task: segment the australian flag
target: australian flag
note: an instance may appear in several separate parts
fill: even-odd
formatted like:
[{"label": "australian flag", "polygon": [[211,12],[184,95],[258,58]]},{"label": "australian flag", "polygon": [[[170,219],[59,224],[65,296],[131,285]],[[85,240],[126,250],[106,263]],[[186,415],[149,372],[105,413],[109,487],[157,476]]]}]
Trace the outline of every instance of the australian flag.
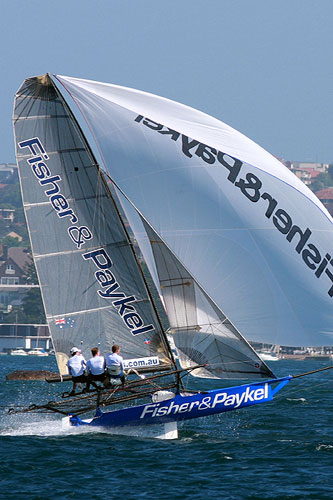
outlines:
[{"label": "australian flag", "polygon": [[56,327],[61,329],[66,328],[73,328],[73,327],[75,323],[75,319],[68,317],[63,317],[55,319],[55,323]]}]

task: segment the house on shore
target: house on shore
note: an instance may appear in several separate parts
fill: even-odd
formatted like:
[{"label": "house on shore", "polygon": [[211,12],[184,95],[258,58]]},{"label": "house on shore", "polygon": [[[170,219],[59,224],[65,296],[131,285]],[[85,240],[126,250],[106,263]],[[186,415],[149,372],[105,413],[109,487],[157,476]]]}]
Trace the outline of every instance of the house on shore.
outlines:
[{"label": "house on shore", "polygon": [[326,208],[331,215],[333,216],[333,187],[328,187],[314,193],[316,194],[316,195],[320,200]]}]

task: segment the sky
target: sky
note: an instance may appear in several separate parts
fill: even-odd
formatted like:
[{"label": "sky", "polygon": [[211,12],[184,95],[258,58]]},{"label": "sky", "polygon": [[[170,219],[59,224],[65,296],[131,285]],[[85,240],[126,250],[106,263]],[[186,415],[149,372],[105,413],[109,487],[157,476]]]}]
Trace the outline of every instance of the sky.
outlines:
[{"label": "sky", "polygon": [[333,163],[332,119],[333,101],[333,66],[332,59],[333,37],[333,0],[50,0],[0,0],[0,70],[1,74],[0,163],[14,163],[15,157],[11,119],[14,95],[25,78],[46,73],[58,74],[117,84],[150,92],[184,103],[214,116],[242,132],[274,155],[289,160]]}]

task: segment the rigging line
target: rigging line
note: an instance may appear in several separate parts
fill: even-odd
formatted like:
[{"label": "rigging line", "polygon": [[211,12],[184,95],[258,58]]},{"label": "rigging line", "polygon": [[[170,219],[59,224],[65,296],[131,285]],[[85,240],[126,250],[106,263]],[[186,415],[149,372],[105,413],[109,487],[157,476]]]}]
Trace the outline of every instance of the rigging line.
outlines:
[{"label": "rigging line", "polygon": [[316,373],[324,371],[331,369],[333,369],[333,365],[331,365],[320,369],[309,371],[311,372],[306,372],[301,374],[293,375],[292,374],[292,378],[297,378],[305,376]]},{"label": "rigging line", "polygon": [[287,389],[284,393],[284,394],[279,393],[278,395],[274,397],[274,399],[285,398],[288,396],[293,395],[302,391],[303,393],[311,390],[312,392],[314,388],[324,386],[329,384],[333,384],[331,380],[329,380],[324,382],[316,384],[311,384],[311,386],[307,387],[305,387],[305,383],[301,384],[296,388],[292,389],[292,388]]},{"label": "rigging line", "polygon": [[112,391],[110,393],[105,399],[104,402],[105,402],[109,401],[118,390],[120,387],[121,386],[117,387]]},{"label": "rigging line", "polygon": [[[8,413],[24,413],[30,411],[36,410],[37,411],[41,410],[52,411],[53,407],[56,405],[65,409],[66,408],[75,403],[80,404],[91,404],[94,397],[90,395],[85,395],[80,397],[76,400],[62,401],[50,401],[49,403],[42,405],[31,405],[27,407],[22,406],[24,405],[14,406],[18,408],[23,407],[24,411],[20,410],[15,411],[15,408],[10,408]],[[175,370],[168,373],[164,373],[152,376],[150,379],[156,379],[174,374],[184,373],[183,377],[191,371],[196,368],[200,368],[200,364],[199,366],[188,368],[190,369]],[[146,396],[151,394],[151,390],[147,391],[146,388],[144,393],[132,394],[128,396],[121,396],[114,401],[115,402],[109,404],[115,404],[123,401],[137,398],[139,394],[139,396]],[[145,381],[141,380],[135,382],[131,384],[131,387],[137,387],[144,383],[150,382],[146,378]],[[85,408],[78,408],[81,413],[89,410],[95,408],[95,404],[93,407]],[[163,387],[164,389],[168,389],[176,386],[175,381],[173,383]],[[112,393],[116,392],[119,388],[116,387]],[[105,399],[103,403],[106,401]],[[6,407],[8,408],[8,404]]]},{"label": "rigging line", "polygon": [[[281,398],[286,398],[286,396],[288,396],[292,395],[301,391],[306,392],[315,388],[327,385],[332,383],[332,379],[321,383],[315,384],[314,384],[308,387],[303,386],[306,384],[300,384],[300,386],[296,388],[292,389],[291,387],[287,388],[283,394],[280,393],[274,397],[274,400]],[[15,403],[9,403],[5,405],[0,405],[1,410],[2,409],[7,409],[10,407],[15,405],[15,408],[26,408],[27,406],[23,404],[20,405]],[[60,401],[60,404],[69,405],[72,403],[70,402],[64,401]],[[189,373],[185,373],[185,374],[181,376],[184,377]],[[119,389],[117,387],[114,392]],[[88,396],[91,398],[94,396]],[[192,369],[196,369],[195,367]],[[145,381],[149,382],[149,380]]]},{"label": "rigging line", "polygon": [[[313,390],[314,387],[317,387],[332,383],[332,379],[324,382],[316,384],[311,384],[311,386],[309,387],[304,387],[305,383],[305,382],[296,388],[294,389],[290,389],[287,394],[293,394],[298,392],[303,391]],[[293,376],[292,375],[292,379],[301,377],[320,372],[325,371],[331,369],[333,369],[333,365],[326,367],[297,375]],[[282,397],[282,395],[280,395],[276,397]]]},{"label": "rigging line", "polygon": [[[158,389],[160,390],[162,388],[159,386],[151,380],[148,379],[147,382],[154,387],[154,386]],[[132,371],[138,375],[136,376],[139,376],[141,378],[140,374],[135,369],[131,368],[128,373],[128,375],[130,371]]]}]

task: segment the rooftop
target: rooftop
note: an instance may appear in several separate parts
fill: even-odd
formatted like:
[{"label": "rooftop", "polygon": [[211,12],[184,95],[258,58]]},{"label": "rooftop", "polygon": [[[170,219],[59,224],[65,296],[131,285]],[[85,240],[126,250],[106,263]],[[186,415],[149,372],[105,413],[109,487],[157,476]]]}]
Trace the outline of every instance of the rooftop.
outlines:
[{"label": "rooftop", "polygon": [[326,188],[316,192],[316,196],[321,200],[333,200],[333,188],[329,187],[331,188]]}]

